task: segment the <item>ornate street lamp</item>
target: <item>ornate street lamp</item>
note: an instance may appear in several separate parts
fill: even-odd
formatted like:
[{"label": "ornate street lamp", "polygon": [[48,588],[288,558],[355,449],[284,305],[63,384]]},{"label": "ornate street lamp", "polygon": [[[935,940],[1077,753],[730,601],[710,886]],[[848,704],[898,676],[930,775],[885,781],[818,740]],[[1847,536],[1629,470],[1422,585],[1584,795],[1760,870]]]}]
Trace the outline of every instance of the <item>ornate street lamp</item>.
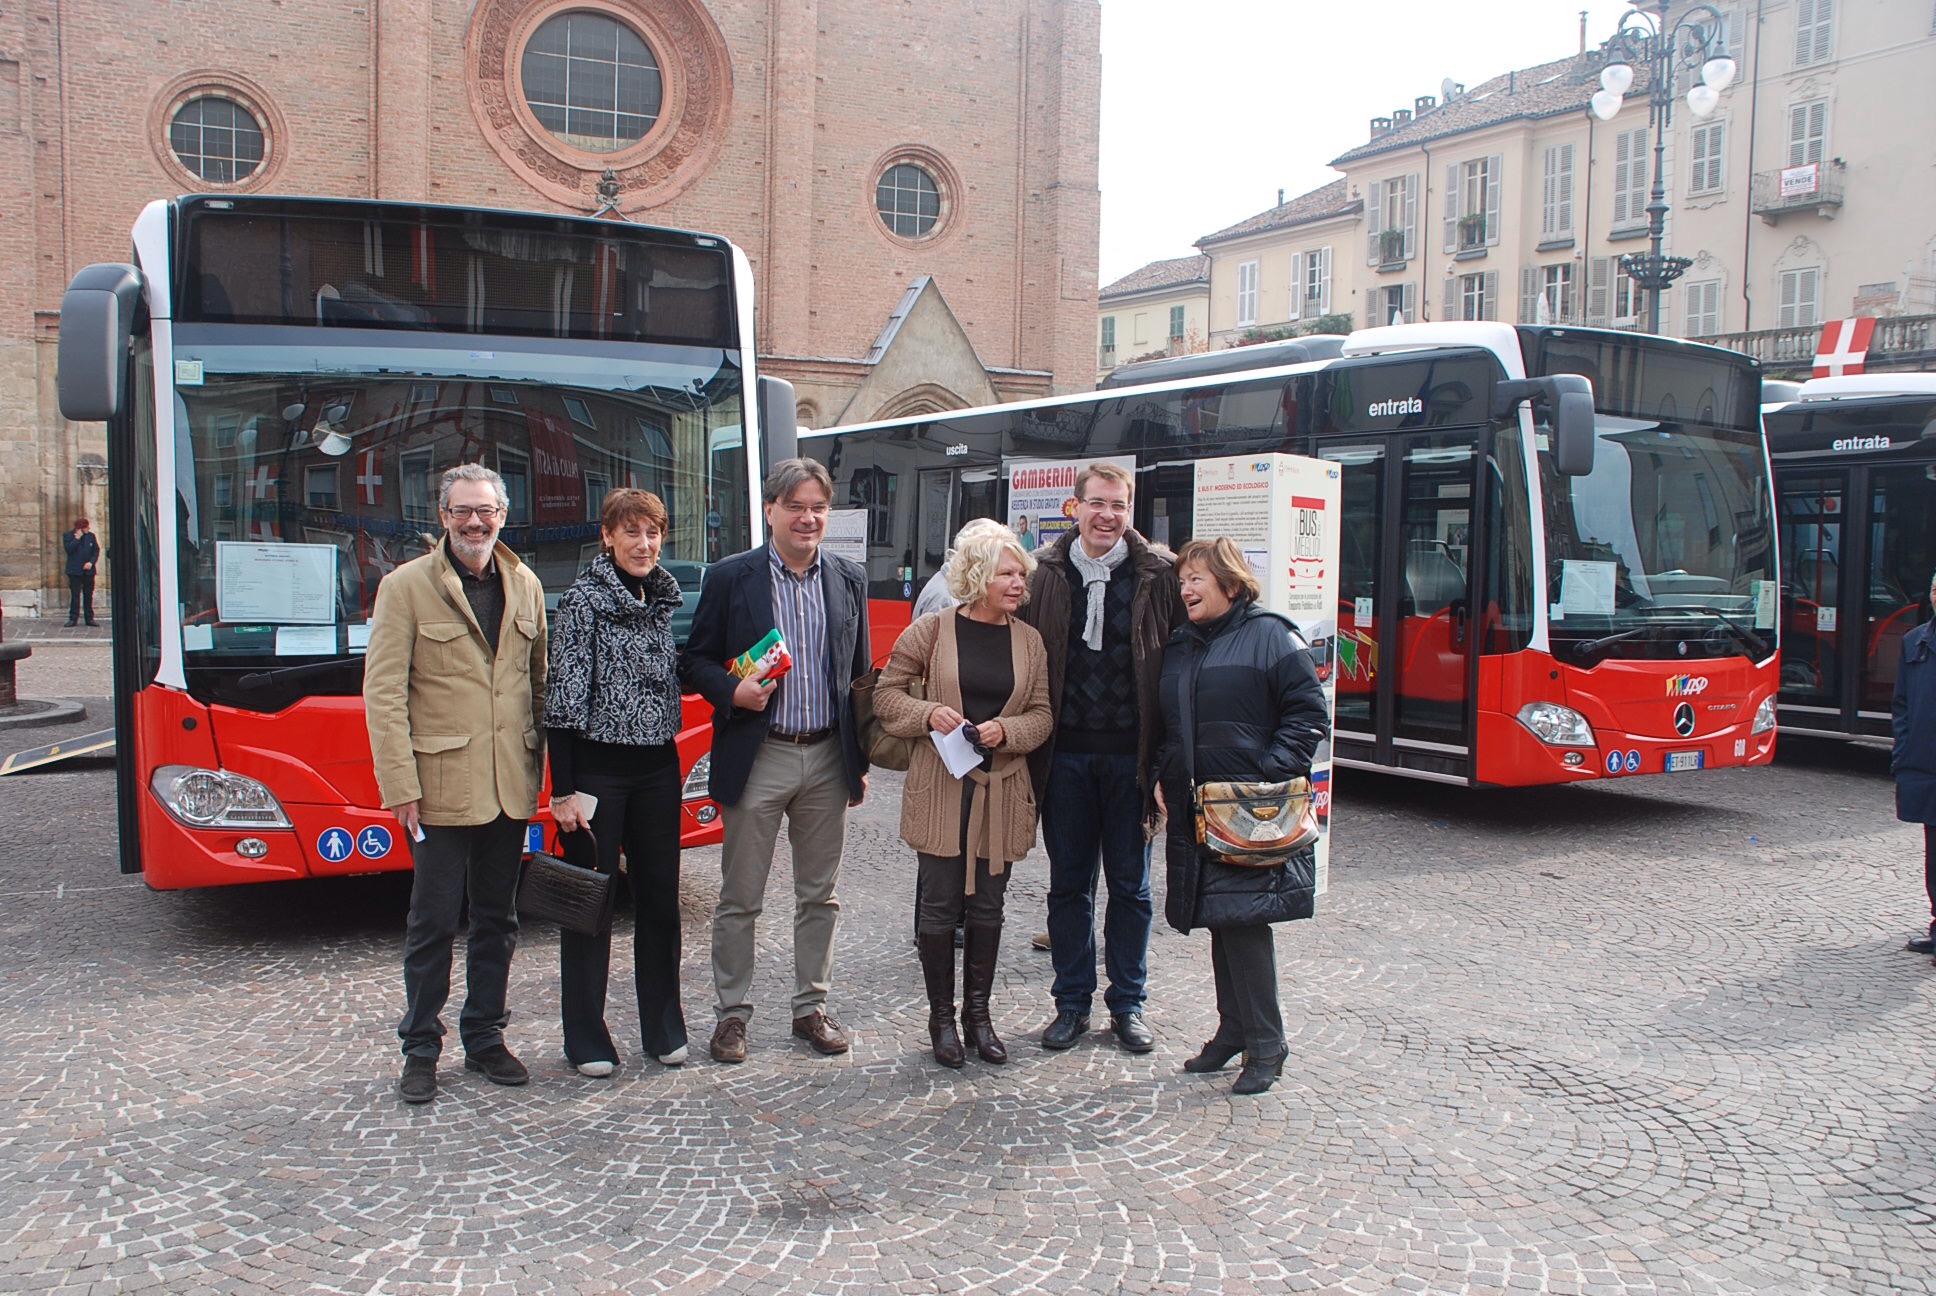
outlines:
[{"label": "ornate street lamp", "polygon": [[1735,61],[1726,55],[1720,39],[1723,20],[1717,10],[1706,4],[1695,4],[1672,25],[1667,24],[1670,0],[1655,0],[1656,14],[1644,11],[1648,0],[1628,0],[1637,7],[1625,14],[1607,45],[1608,62],[1601,72],[1602,89],[1591,96],[1590,109],[1601,122],[1616,117],[1639,68],[1646,69],[1649,123],[1654,128],[1653,179],[1648,207],[1650,251],[1620,256],[1619,264],[1637,286],[1649,292],[1648,333],[1659,332],[1660,295],[1693,264],[1691,258],[1665,255],[1662,248],[1665,222],[1664,140],[1675,102],[1674,79],[1681,69],[1699,78],[1685,96],[1687,106],[1698,118],[1710,115],[1738,70]]}]

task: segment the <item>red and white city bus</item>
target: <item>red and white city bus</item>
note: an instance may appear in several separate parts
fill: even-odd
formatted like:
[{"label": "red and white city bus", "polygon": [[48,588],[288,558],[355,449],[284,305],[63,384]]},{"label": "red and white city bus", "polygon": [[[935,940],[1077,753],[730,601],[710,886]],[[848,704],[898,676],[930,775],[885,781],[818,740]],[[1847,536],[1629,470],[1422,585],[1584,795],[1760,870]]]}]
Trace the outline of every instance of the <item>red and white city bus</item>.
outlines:
[{"label": "red and white city bus", "polygon": [[[793,397],[787,384],[755,377],[749,262],[723,237],[590,219],[387,202],[253,196],[194,196],[148,204],[134,226],[132,261],[83,268],[62,302],[59,391],[66,418],[107,421],[121,867],[160,889],[408,868],[409,855],[375,787],[361,699],[363,649],[377,582],[438,536],[438,475],[457,462],[481,461],[502,474],[511,499],[503,538],[540,576],[552,602],[597,549],[599,501],[614,486],[641,486],[662,495],[672,518],[661,560],[694,603],[706,564],[763,540],[757,488],[767,457],[792,454]],[[687,777],[681,833],[689,845],[717,836],[716,809],[705,797],[709,714],[689,697],[679,747]]]},{"label": "red and white city bus", "polygon": [[1902,637],[1929,616],[1927,598],[1936,551],[1936,374],[1882,373],[1811,379],[1789,398],[1764,406],[1764,422],[1776,475],[1783,574],[1780,727],[1782,732],[1821,737],[1891,741],[1892,700]]},{"label": "red and white city bus", "polygon": [[1526,785],[1769,762],[1773,753],[1777,675],[1777,551],[1770,469],[1759,426],[1759,366],[1738,352],[1632,333],[1481,323],[1406,324],[1360,331],[1299,363],[801,434],[802,452],[826,461],[836,477],[836,508],[856,512],[836,529],[869,565],[874,651],[884,655],[959,525],[977,515],[1011,520],[1008,473],[1014,465],[1114,457],[1136,465],[1135,522],[1142,534],[1175,547],[1190,537],[1195,459],[1276,451],[1323,457],[1341,466],[1343,527],[1338,634],[1328,661],[1336,686],[1335,754],[1340,763],[1467,785]]}]

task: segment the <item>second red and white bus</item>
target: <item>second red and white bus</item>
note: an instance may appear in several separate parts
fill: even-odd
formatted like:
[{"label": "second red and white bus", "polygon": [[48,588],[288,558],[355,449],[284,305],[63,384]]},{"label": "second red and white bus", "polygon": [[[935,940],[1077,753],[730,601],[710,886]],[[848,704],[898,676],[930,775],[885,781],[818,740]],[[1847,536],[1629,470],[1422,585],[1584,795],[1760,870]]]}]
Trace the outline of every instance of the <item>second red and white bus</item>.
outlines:
[{"label": "second red and white bus", "polygon": [[1767,763],[1774,749],[1778,635],[1777,538],[1769,461],[1759,427],[1759,366],[1740,353],[1632,333],[1448,322],[1361,330],[1308,362],[801,434],[801,450],[828,463],[869,565],[876,653],[885,653],[958,527],[972,516],[1007,517],[1006,468],[1017,460],[1127,458],[1136,464],[1135,521],[1142,534],[1175,547],[1191,536],[1195,460],[1276,450],[1328,459],[1341,466],[1343,541],[1337,640],[1329,648],[1336,695],[1335,751],[1339,763],[1468,785],[1528,785]]}]

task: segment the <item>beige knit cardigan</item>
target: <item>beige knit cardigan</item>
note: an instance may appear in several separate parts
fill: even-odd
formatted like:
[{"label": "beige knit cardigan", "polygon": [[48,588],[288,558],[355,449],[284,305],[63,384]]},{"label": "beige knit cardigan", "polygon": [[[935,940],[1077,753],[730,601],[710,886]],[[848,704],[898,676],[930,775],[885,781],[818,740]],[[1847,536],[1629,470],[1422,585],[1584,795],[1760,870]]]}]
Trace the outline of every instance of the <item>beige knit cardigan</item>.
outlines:
[{"label": "beige knit cardigan", "polygon": [[[901,837],[913,850],[943,857],[964,856],[967,893],[975,892],[975,859],[987,858],[991,874],[1000,874],[1033,848],[1038,814],[1025,755],[1048,740],[1054,726],[1048,695],[1046,650],[1039,632],[1017,619],[1009,619],[1014,687],[999,716],[1005,734],[988,771],[972,770],[968,776],[974,784],[965,850],[961,824],[960,781],[950,775],[930,740],[915,743],[902,798]],[[875,713],[885,731],[898,737],[923,738],[929,732],[928,717],[937,704],[962,709],[955,624],[955,608],[919,618],[899,637],[875,689]],[[909,686],[925,680],[925,700],[911,696]]]}]

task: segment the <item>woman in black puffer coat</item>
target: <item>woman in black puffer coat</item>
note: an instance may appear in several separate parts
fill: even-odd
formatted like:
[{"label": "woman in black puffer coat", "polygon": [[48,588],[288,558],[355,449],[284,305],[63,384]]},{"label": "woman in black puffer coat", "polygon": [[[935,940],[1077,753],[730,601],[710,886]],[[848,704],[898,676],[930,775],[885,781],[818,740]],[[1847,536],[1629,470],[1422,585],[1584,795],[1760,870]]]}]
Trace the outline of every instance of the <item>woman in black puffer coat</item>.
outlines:
[{"label": "woman in black puffer coat", "polygon": [[1234,543],[1193,539],[1179,553],[1177,568],[1189,624],[1175,631],[1167,643],[1159,690],[1164,730],[1156,771],[1160,800],[1168,813],[1166,919],[1181,932],[1210,928],[1219,1017],[1217,1033],[1183,1069],[1193,1072],[1217,1072],[1242,1052],[1246,1061],[1232,1090],[1240,1094],[1262,1093],[1281,1074],[1285,1051],[1271,924],[1309,917],[1313,914],[1314,851],[1309,847],[1278,868],[1236,867],[1205,858],[1196,840],[1190,778],[1186,773],[1180,733],[1183,690],[1193,689],[1195,779],[1205,781],[1275,782],[1309,775],[1314,755],[1329,732],[1326,705],[1306,648],[1285,619],[1255,605],[1260,588]]}]

